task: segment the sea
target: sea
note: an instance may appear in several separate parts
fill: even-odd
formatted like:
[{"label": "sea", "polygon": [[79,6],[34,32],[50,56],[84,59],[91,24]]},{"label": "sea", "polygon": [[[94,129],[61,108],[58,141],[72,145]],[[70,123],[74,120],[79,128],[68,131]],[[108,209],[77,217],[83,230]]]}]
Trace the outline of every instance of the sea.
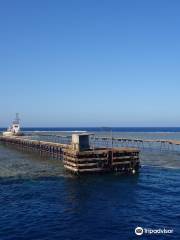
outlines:
[{"label": "sea", "polygon": [[[122,240],[145,239],[180,239],[180,147],[175,149],[166,150],[155,148],[149,148],[142,149],[140,154],[141,166],[139,173],[131,176],[112,173],[104,174],[92,174],[80,176],[73,175],[65,171],[61,160],[53,159],[47,156],[41,156],[37,153],[32,153],[0,144],[0,240]],[[102,128],[24,128],[24,132],[60,132],[66,134],[75,131],[89,131],[102,136],[106,135],[120,137],[152,139],[173,139],[180,140],[180,128],[110,128],[104,127]],[[136,227],[140,227],[140,231],[137,231]]]}]

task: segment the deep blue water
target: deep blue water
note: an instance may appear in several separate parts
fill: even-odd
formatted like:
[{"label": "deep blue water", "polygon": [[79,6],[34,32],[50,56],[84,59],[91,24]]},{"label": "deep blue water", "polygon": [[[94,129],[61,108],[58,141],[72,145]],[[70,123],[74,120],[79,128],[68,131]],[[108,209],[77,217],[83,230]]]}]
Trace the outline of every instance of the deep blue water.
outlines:
[{"label": "deep blue water", "polygon": [[[170,153],[146,152],[142,153],[141,158],[142,167],[139,174],[134,176],[123,176],[111,174],[91,175],[87,175],[79,177],[71,175],[64,171],[62,163],[57,160],[42,158],[35,154],[23,152],[0,145],[0,240],[96,240],[115,240],[120,239],[124,240],[139,239],[180,239],[180,153]],[[155,229],[162,228],[173,229],[175,233],[167,235],[143,235],[140,237],[135,236],[134,229],[138,226]],[[156,132],[162,132],[159,128]],[[175,133],[175,137],[180,135]]]},{"label": "deep blue water", "polygon": [[[83,239],[103,239],[135,239],[134,228],[138,226],[156,228],[162,228],[166,227],[174,229],[175,233],[167,239],[178,239],[180,232],[179,191],[180,193],[179,176],[180,171],[144,167],[138,176],[132,177],[127,177],[108,175],[99,175],[70,178],[61,177],[55,178],[45,178],[22,180],[24,179],[1,179],[0,184],[0,229],[0,240],[43,239]],[[168,235],[159,237],[156,239],[166,239]],[[175,177],[178,181],[173,181]]]}]

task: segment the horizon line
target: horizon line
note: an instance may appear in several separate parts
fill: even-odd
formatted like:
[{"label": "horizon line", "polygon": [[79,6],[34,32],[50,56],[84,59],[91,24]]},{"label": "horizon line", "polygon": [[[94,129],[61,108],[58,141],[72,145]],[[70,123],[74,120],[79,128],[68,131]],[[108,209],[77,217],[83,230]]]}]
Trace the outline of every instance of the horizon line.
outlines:
[{"label": "horizon line", "polygon": [[[108,128],[106,129],[113,128],[180,128],[180,126],[70,126],[72,127],[68,126],[61,127],[59,126],[30,126],[26,127],[28,126],[24,126],[20,128],[23,128],[21,129],[28,128],[103,128],[101,129],[105,128],[104,129]],[[3,128],[7,128],[7,126],[5,127],[0,126],[1,130]]]}]

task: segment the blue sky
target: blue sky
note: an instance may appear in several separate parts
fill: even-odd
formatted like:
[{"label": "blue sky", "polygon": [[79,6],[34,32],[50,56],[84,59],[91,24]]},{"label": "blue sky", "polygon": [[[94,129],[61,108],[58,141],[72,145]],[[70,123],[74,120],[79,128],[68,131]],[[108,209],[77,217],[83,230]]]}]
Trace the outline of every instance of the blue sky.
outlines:
[{"label": "blue sky", "polygon": [[139,0],[66,0],[62,1],[56,0],[33,0],[29,1],[19,0],[0,0],[0,126],[7,126],[14,116],[15,112],[19,112],[24,126],[57,126],[61,127],[82,126],[180,126],[179,94],[180,83],[180,1],[154,0],[149,1]]}]

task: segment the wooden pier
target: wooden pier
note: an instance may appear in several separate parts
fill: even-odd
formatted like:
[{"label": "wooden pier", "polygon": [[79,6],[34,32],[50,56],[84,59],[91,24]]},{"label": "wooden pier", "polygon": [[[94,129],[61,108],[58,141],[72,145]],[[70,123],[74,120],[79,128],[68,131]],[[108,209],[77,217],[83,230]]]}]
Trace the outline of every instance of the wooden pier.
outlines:
[{"label": "wooden pier", "polygon": [[69,144],[65,144],[47,141],[42,141],[30,139],[28,137],[12,136],[0,136],[0,142],[10,146],[12,145],[18,147],[49,154],[54,157],[63,160],[64,165],[65,169],[75,173],[81,173],[104,172],[117,172],[134,174],[134,173],[138,172],[140,164],[139,157],[139,150],[136,148],[129,148],[125,147],[121,148],[103,147],[92,147],[89,142],[90,136],[89,134],[72,134],[72,140]]}]

